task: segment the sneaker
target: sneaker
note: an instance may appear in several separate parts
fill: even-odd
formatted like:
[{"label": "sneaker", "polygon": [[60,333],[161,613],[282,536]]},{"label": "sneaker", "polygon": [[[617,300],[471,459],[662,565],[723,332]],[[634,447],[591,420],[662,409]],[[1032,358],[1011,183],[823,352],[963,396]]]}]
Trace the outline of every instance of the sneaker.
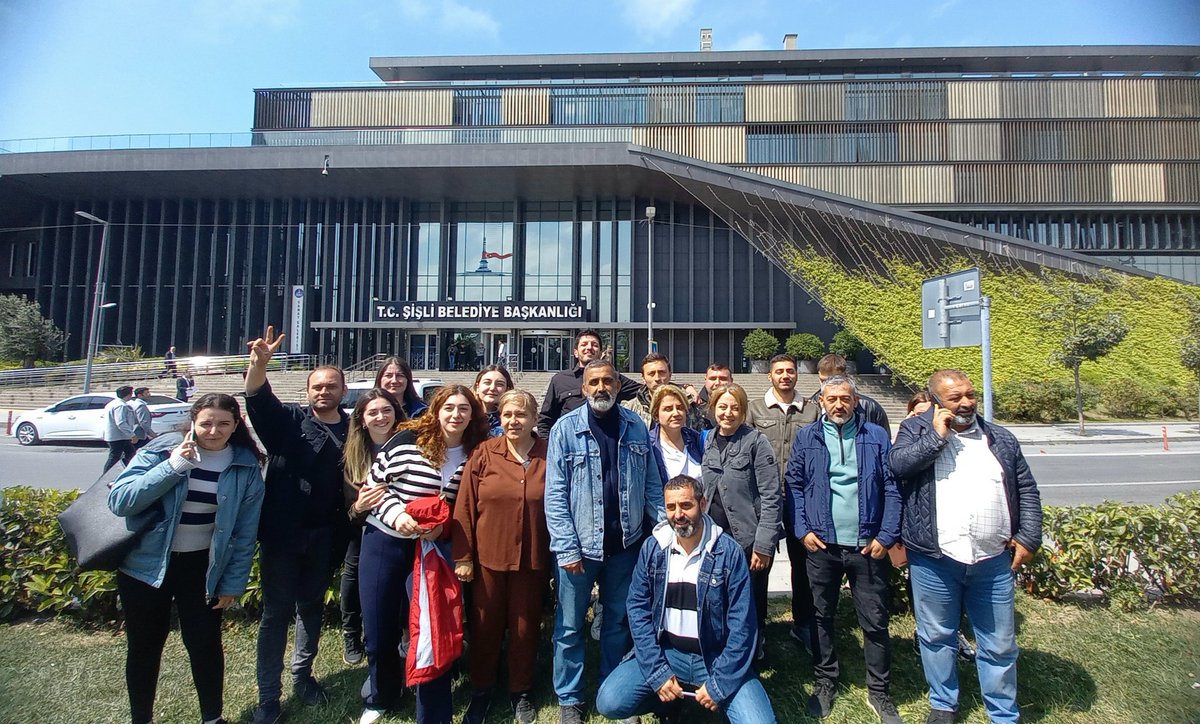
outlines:
[{"label": "sneaker", "polygon": [[815,717],[823,719],[830,716],[832,705],[836,695],[836,688],[833,682],[825,680],[817,680],[814,685],[812,694],[809,698],[807,707],[809,715]]},{"label": "sneaker", "polygon": [[559,720],[560,724],[583,724],[584,720],[584,706],[581,704],[559,706]]},{"label": "sneaker", "polygon": [[365,708],[359,718],[359,724],[374,724],[382,718],[385,712],[381,709]]},{"label": "sneaker", "polygon": [[867,699],[871,707],[880,718],[883,724],[904,724],[894,703],[891,699],[889,695],[882,693],[871,693]]},{"label": "sneaker", "polygon": [[295,697],[299,699],[307,706],[317,706],[325,704],[329,702],[329,698],[328,694],[322,685],[310,674],[304,678],[294,682],[294,687],[293,692]]},{"label": "sneaker", "polygon": [[521,692],[510,697],[510,702],[514,712],[514,719],[517,724],[533,724],[537,718],[537,711],[532,703],[529,692]]},{"label": "sneaker", "polygon": [[346,664],[352,666],[360,664],[365,658],[365,653],[362,642],[360,637],[351,635],[344,637],[343,659]]},{"label": "sneaker", "polygon": [[975,661],[976,657],[976,649],[960,630],[957,636],[958,649],[957,654],[959,660],[970,663]]},{"label": "sneaker", "polygon": [[468,708],[462,720],[463,724],[483,724],[486,720],[492,701],[492,693],[491,689],[481,689],[473,692]]},{"label": "sneaker", "polygon": [[929,714],[926,720],[926,724],[953,724],[955,720],[955,713],[951,711],[932,709]]},{"label": "sneaker", "polygon": [[253,724],[274,724],[281,720],[281,706],[278,700],[258,704],[253,714]]}]

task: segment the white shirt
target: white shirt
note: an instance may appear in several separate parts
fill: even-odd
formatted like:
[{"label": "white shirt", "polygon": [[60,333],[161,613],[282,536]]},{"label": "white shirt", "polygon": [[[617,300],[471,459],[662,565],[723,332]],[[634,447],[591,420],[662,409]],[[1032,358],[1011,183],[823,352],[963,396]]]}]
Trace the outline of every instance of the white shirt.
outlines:
[{"label": "white shirt", "polygon": [[1003,481],[1002,467],[989,448],[987,439],[977,422],[962,432],[952,430],[945,446],[935,461],[936,516],[939,549],[945,556],[965,564],[972,564],[1002,553],[1011,536],[1011,521]]},{"label": "white shirt", "polygon": [[764,395],[764,402],[767,408],[778,407],[785,415],[789,412],[790,408],[794,408],[798,412],[803,411],[804,399],[794,394],[792,403],[785,403],[779,400],[775,394],[773,388],[768,388]]},{"label": "white shirt", "polygon": [[701,479],[702,471],[700,462],[695,460],[688,455],[686,450],[676,450],[670,443],[660,429],[660,446],[667,474],[668,480],[682,474],[698,480]]}]

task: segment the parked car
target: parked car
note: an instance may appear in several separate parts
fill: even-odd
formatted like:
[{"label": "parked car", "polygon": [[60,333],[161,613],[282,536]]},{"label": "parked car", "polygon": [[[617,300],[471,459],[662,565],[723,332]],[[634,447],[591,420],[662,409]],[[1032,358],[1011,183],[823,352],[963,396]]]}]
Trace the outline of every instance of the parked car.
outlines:
[{"label": "parked car", "polygon": [[[342,402],[342,407],[348,411],[352,410],[358,399],[364,392],[373,388],[375,383],[372,379],[347,383],[347,391]],[[413,382],[416,392],[424,401],[429,402],[438,389],[444,385],[443,381],[436,379],[428,379],[414,378]]]},{"label": "parked car", "polygon": [[[34,445],[41,441],[64,440],[91,440],[102,441],[105,426],[104,407],[116,397],[114,393],[92,393],[72,396],[45,408],[25,413],[17,418],[12,434],[21,445]],[[152,416],[152,429],[156,434],[172,431],[188,419],[191,405],[169,396],[153,394],[147,402]]]}]

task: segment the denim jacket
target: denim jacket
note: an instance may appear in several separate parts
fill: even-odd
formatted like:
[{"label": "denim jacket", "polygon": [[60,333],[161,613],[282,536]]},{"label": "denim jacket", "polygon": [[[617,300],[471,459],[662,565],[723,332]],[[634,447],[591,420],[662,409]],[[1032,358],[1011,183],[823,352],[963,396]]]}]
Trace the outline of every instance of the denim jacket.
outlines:
[{"label": "denim jacket", "polygon": [[[548,443],[545,506],[551,549],[560,567],[585,559],[604,560],[604,519],[603,486],[600,451],[590,429],[586,404],[562,416],[551,430]],[[647,429],[635,412],[615,404],[610,414],[620,414],[620,429],[618,447],[620,517],[623,543],[626,548],[642,539],[647,521],[652,523],[665,519],[661,475],[652,454]]]},{"label": "denim jacket", "polygon": [[[147,531],[120,566],[120,570],[131,577],[155,587],[161,586],[166,574],[172,544],[188,490],[187,475],[175,472],[168,462],[171,451],[183,440],[179,434],[169,434],[157,438],[140,451],[112,485],[107,500],[113,514],[126,517],[142,514],[160,501],[164,515],[159,524]],[[219,477],[217,485],[218,504],[206,580],[207,596],[240,596],[245,590],[251,568],[264,489],[263,479],[258,461],[249,449],[235,447],[231,464]]]},{"label": "denim jacket", "polygon": [[[706,514],[703,519],[706,530],[701,544],[705,549],[697,582],[698,630],[701,653],[710,678],[704,684],[709,695],[719,704],[728,702],[753,675],[752,665],[757,633],[754,599],[750,586],[748,565],[742,547]],[[634,646],[626,659],[635,657],[651,689],[657,691],[674,674],[660,644],[666,600],[669,549],[676,537],[668,521],[657,525],[642,547],[638,562],[633,572],[627,600],[627,613]]]}]

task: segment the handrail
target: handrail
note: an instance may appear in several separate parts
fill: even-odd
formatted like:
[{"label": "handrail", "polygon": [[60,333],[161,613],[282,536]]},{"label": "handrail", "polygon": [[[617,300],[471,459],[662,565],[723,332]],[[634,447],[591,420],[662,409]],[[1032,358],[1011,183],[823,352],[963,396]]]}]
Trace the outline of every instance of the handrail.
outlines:
[{"label": "handrail", "polygon": [[370,370],[372,372],[376,371],[383,360],[392,355],[384,353],[377,353],[347,366],[342,370],[346,373],[361,372]]},{"label": "handrail", "polygon": [[[86,365],[62,365],[53,367],[5,370],[0,371],[0,389],[7,389],[56,385],[69,385],[82,384]],[[92,364],[92,381],[121,383],[149,378],[175,376],[161,357],[128,362]],[[174,372],[197,375],[239,373],[247,366],[247,357],[243,355],[230,356],[196,356],[177,358],[174,363]],[[267,369],[276,370],[309,370],[317,365],[316,355],[296,355],[276,354]]]}]

